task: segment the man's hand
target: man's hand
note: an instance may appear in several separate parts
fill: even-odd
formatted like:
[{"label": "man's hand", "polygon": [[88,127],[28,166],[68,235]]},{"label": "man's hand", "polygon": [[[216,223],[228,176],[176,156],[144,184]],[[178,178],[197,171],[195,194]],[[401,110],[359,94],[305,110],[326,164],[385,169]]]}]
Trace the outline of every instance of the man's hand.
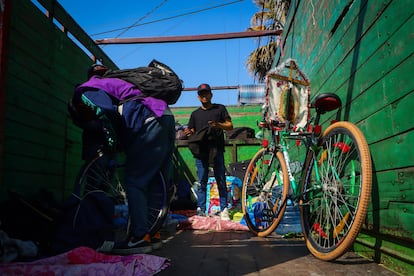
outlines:
[{"label": "man's hand", "polygon": [[184,129],[184,133],[186,136],[190,136],[194,133],[194,129],[186,128]]},{"label": "man's hand", "polygon": [[233,125],[231,121],[227,120],[226,121],[221,123],[222,122],[210,121],[208,122],[209,126],[213,128],[217,128],[225,130],[229,130],[233,129]]},{"label": "man's hand", "polygon": [[208,121],[209,126],[213,128],[221,128],[220,123],[213,121]]}]

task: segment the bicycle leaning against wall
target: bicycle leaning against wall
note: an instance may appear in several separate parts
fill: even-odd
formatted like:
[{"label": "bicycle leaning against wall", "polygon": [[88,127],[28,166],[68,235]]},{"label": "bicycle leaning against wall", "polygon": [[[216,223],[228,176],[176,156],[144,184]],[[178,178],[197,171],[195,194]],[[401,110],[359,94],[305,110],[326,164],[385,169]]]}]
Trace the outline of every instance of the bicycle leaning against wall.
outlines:
[{"label": "bicycle leaning against wall", "polygon": [[[267,105],[264,111],[264,118],[259,126],[264,133],[263,146],[250,161],[244,178],[242,190],[242,208],[246,222],[251,232],[258,236],[263,237],[273,233],[283,218],[288,199],[299,205],[302,230],[307,248],[317,258],[327,261],[334,260],[346,253],[356,239],[366,216],[370,198],[372,182],[372,168],[369,148],[362,132],[352,123],[345,121],[335,121],[322,132],[320,124],[321,115],[327,112],[340,109],[342,100],[335,94],[330,93],[318,94],[309,107],[316,109],[316,117],[310,117],[307,109],[301,110],[300,104],[306,103],[309,98],[308,82],[297,68],[295,62],[291,59],[290,65],[282,64],[281,66],[290,68],[289,78],[282,75],[277,71],[268,75]],[[305,80],[294,79],[291,73],[297,69]]]}]

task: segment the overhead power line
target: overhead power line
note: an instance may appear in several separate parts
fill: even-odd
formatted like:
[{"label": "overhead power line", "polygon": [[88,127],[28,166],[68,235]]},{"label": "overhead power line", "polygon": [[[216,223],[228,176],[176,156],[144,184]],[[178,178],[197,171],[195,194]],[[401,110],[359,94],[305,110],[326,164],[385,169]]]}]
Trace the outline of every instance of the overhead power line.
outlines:
[{"label": "overhead power line", "polygon": [[167,2],[169,0],[165,0],[162,2],[150,11],[140,18],[133,24],[131,26],[127,27],[120,33],[115,37],[119,37],[130,29],[137,25],[138,25],[139,21],[140,22],[153,13]]},{"label": "overhead power line", "polygon": [[[218,8],[225,6],[234,4],[240,2],[244,1],[242,0],[239,0],[231,2],[202,9],[197,11],[189,12],[182,14],[169,17],[151,21],[139,24],[138,23],[131,25],[127,27],[120,28],[102,32],[98,33],[92,34],[89,36],[94,36],[101,35],[118,31],[122,31],[126,29],[128,30],[135,27],[151,24],[168,20],[176,18],[194,14]],[[141,19],[137,21],[141,21]]]}]

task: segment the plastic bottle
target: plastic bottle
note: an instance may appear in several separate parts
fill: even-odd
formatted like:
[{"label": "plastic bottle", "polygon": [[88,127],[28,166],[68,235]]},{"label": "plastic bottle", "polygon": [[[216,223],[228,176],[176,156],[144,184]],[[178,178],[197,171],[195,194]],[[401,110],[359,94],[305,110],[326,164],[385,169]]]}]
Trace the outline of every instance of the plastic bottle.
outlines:
[{"label": "plastic bottle", "polygon": [[256,227],[259,227],[263,225],[263,219],[262,221],[263,215],[263,213],[262,212],[266,205],[266,203],[262,201],[257,201],[254,205],[254,212],[253,210],[254,216]]},{"label": "plastic bottle", "polygon": [[294,205],[294,204],[289,198],[288,200],[284,216],[275,231],[276,233],[280,235],[284,235],[290,233],[301,233],[302,231],[300,219],[300,214],[299,205]]},{"label": "plastic bottle", "polygon": [[233,205],[233,196],[232,198],[233,193],[232,188],[233,188],[232,186],[234,185],[231,185],[230,190],[228,187],[227,192],[227,207],[229,210],[232,209]]},{"label": "plastic bottle", "polygon": [[120,204],[122,205],[115,205],[114,208],[114,224],[117,226],[126,226],[128,222],[128,205],[124,204]]},{"label": "plastic bottle", "polygon": [[197,202],[198,198],[198,190],[200,185],[199,182],[196,181],[193,184],[192,188],[191,186],[191,196],[193,201],[196,202]]}]

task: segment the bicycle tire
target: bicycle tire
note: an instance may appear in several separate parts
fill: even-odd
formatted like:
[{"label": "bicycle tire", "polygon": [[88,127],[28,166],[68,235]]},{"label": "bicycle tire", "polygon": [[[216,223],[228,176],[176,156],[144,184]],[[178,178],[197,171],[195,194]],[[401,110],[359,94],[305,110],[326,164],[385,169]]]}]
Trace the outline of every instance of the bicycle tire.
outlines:
[{"label": "bicycle tire", "polygon": [[[369,147],[363,134],[355,125],[349,122],[338,122],[329,126],[324,132],[319,141],[319,150],[309,155],[305,163],[306,173],[302,187],[303,196],[300,201],[301,222],[304,236],[308,250],[317,258],[326,261],[336,260],[349,250],[360,231],[366,217],[369,204],[372,186],[372,167]],[[319,176],[321,184],[316,183]]]},{"label": "bicycle tire", "polygon": [[[126,204],[127,200],[124,183],[124,164],[122,161],[116,160],[108,154],[99,151],[96,156],[82,166],[76,181],[75,194],[82,198],[88,193],[98,190],[103,191],[111,198],[113,198],[115,204]],[[155,193],[157,200],[154,200],[149,203],[149,210],[147,223],[149,226],[149,234],[153,235],[161,228],[169,210],[167,185],[162,173],[160,171],[156,181],[161,185],[151,185],[151,189],[156,189]]]},{"label": "bicycle tire", "polygon": [[83,164],[79,172],[76,181],[74,192],[74,194],[81,198],[85,197],[89,193],[95,191],[104,191],[109,197],[113,199],[116,204],[124,204],[126,201],[126,197],[123,184],[120,179],[119,174],[116,170],[116,163],[114,159],[107,154],[104,154],[101,150],[91,159]]},{"label": "bicycle tire", "polygon": [[262,148],[254,155],[249,164],[244,179],[242,189],[242,208],[245,220],[249,230],[257,236],[264,237],[274,232],[283,217],[286,207],[286,201],[289,188],[289,183],[287,167],[282,153],[278,151],[274,152],[266,148]]}]

